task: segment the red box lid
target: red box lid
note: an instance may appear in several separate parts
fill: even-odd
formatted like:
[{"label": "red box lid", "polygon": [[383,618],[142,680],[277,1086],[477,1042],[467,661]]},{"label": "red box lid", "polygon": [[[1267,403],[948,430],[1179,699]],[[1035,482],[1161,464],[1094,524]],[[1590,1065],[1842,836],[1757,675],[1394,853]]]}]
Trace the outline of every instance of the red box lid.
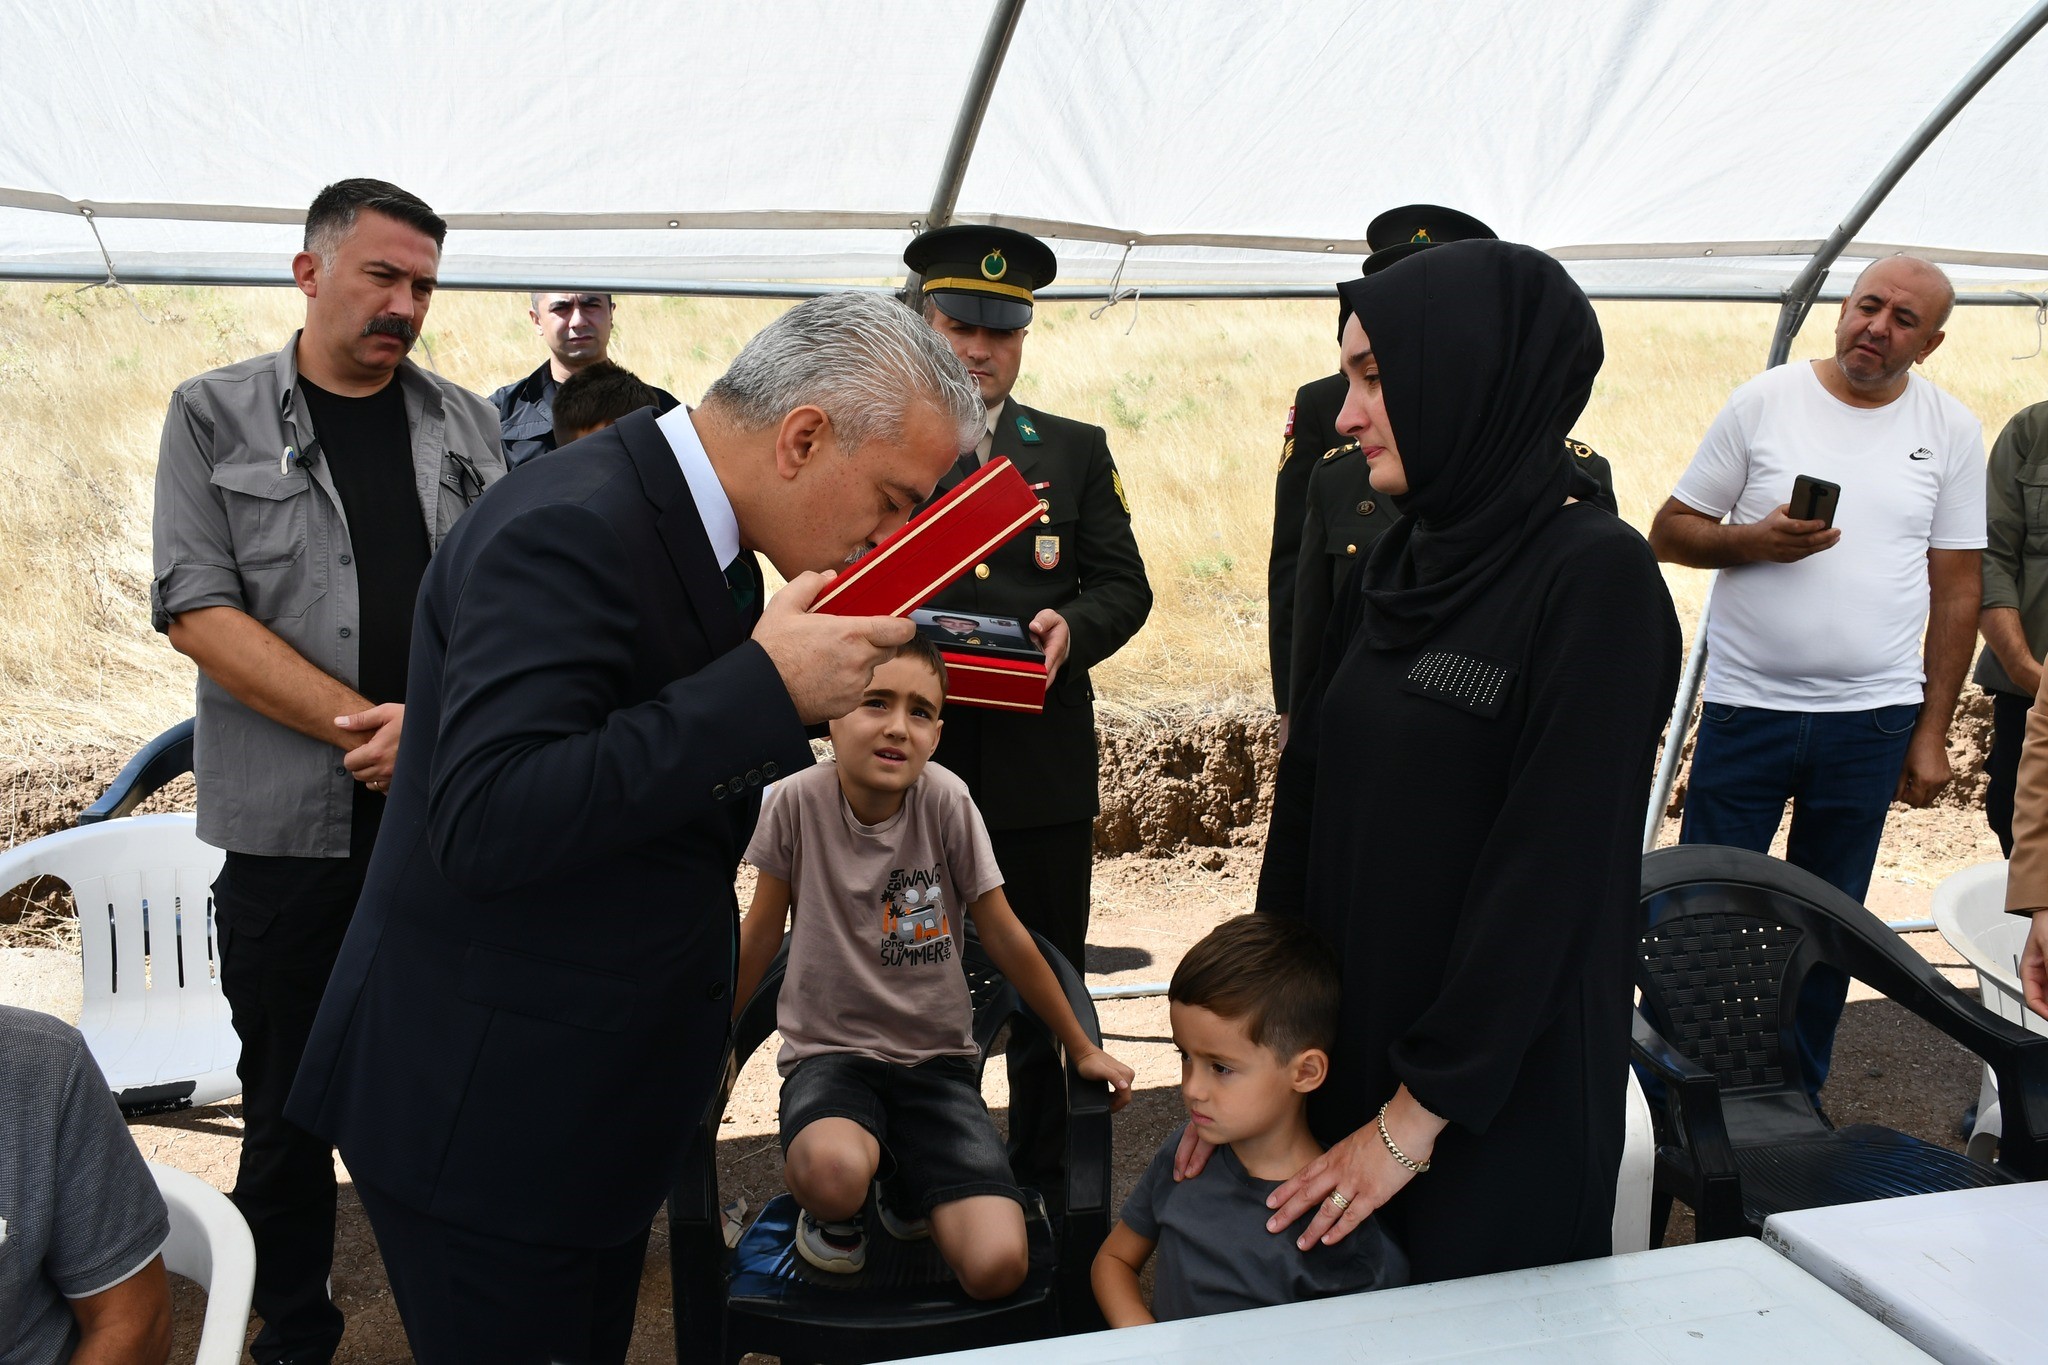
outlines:
[{"label": "red box lid", "polygon": [[812,610],[834,614],[904,616],[965,574],[977,562],[1039,516],[1038,498],[1006,458],[994,459],[881,542],[837,578],[814,602]]}]

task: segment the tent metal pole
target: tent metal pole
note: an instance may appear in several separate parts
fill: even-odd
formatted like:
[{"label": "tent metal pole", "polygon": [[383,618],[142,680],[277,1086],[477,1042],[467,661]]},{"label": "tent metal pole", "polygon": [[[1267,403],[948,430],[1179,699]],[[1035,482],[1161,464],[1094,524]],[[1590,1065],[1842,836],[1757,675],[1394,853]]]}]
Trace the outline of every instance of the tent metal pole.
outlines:
[{"label": "tent metal pole", "polygon": [[1899,149],[1833,232],[1827,237],[1786,291],[1768,362],[1771,368],[1785,363],[1792,340],[1802,324],[1827,273],[1845,248],[1914,164],[1970,101],[2048,22],[2048,0],[2040,0],[1964,76]]},{"label": "tent metal pole", "polygon": [[[1894,155],[1836,228],[1831,232],[1785,292],[1767,360],[1767,369],[1786,364],[1791,344],[1815,300],[1831,266],[1910,169],[1977,93],[2048,23],[2048,0],[2039,1],[1971,68]],[[1712,595],[1711,585],[1700,615],[1666,739],[1666,745],[1645,823],[1645,852],[1653,846],[1663,812],[1667,807],[1704,669],[1705,646]]]},{"label": "tent metal pole", "polygon": [[952,218],[971,156],[1005,58],[1020,19],[1024,0],[997,0],[958,116],[925,226],[927,230],[947,225]]},{"label": "tent metal pole", "polygon": [[1684,666],[1677,696],[1667,730],[1667,736],[1645,818],[1642,851],[1646,854],[1654,849],[1676,780],[1695,701],[1700,687],[1706,656],[1706,627],[1714,585],[1710,582]]}]

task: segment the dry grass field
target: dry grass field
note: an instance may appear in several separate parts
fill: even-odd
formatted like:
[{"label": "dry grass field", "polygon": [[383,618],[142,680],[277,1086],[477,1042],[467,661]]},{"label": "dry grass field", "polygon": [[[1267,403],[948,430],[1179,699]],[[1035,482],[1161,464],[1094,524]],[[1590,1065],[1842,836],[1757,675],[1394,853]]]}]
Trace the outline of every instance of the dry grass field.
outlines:
[{"label": "dry grass field", "polygon": [[[0,761],[49,745],[129,746],[189,712],[191,668],[148,628],[151,478],[166,396],[187,375],[279,346],[303,314],[294,290],[141,289],[132,303],[117,292],[0,284],[0,650]],[[1333,369],[1332,309],[1324,304],[1139,302],[1093,317],[1079,304],[1043,308],[1028,345],[1019,395],[1035,405],[1106,426],[1129,492],[1159,602],[1144,632],[1099,674],[1105,699],[1121,707],[1212,706],[1266,698],[1264,576],[1281,420],[1296,385]],[[1623,515],[1644,527],[1729,390],[1761,367],[1776,310],[1752,305],[1603,304],[1609,360],[1578,434],[1614,460]],[[637,297],[621,303],[614,358],[689,400],[700,394],[749,335],[782,305]],[[1961,309],[1925,374],[1964,399],[1993,436],[2015,409],[2048,396],[2048,357],[2014,360],[2038,349],[2031,312],[2006,309]],[[448,293],[435,303],[420,360],[480,392],[527,372],[542,356],[519,296]],[[1799,358],[1827,353],[1834,309],[1816,308],[1794,351]],[[1672,585],[1686,619],[1697,612],[1700,576],[1673,570]]]}]

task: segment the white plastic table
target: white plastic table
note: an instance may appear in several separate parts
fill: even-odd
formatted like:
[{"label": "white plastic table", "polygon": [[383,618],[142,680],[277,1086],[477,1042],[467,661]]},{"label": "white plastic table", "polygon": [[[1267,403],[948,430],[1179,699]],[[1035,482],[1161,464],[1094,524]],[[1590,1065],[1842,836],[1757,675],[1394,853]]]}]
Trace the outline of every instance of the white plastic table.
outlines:
[{"label": "white plastic table", "polygon": [[2048,1362],[2048,1183],[2036,1183],[1898,1198],[1774,1215],[1766,1223],[1765,1242],[1943,1363]]},{"label": "white plastic table", "polygon": [[1111,1362],[1159,1362],[1163,1365],[1320,1365],[1324,1362],[1548,1362],[1552,1365],[1656,1365],[1661,1362],[1738,1362],[1742,1365],[1821,1365],[1825,1362],[1925,1362],[1928,1357],[1784,1258],[1750,1238],[1739,1238],[1552,1267],[926,1358],[991,1365],[1107,1365]]}]

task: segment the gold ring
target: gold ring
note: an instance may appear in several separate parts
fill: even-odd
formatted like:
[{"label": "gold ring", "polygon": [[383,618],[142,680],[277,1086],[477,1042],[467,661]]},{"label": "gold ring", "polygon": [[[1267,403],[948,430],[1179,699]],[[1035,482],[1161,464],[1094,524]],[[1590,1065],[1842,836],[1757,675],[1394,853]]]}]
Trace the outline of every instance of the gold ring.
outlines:
[{"label": "gold ring", "polygon": [[1351,1203],[1350,1199],[1340,1192],[1334,1191],[1328,1196],[1328,1201],[1336,1206],[1340,1213],[1348,1209]]}]

